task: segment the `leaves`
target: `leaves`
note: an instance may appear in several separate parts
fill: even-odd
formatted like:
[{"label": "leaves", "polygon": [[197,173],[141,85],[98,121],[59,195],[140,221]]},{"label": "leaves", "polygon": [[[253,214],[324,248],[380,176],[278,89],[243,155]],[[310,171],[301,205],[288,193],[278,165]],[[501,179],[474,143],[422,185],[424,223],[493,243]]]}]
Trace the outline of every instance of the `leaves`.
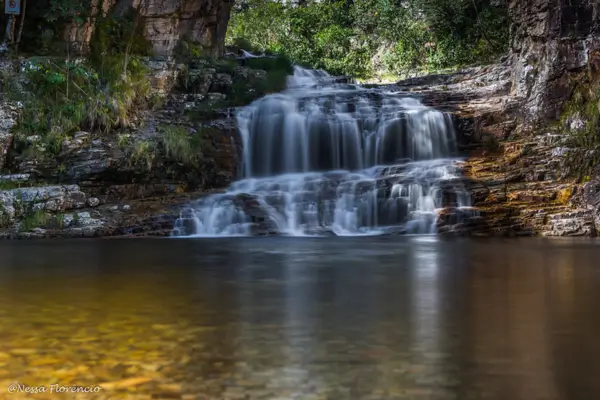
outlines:
[{"label": "leaves", "polygon": [[508,23],[506,6],[493,6],[489,0],[411,0],[407,1],[381,0],[367,0],[315,2],[306,2],[305,7],[271,0],[247,0],[236,8],[231,20],[227,37],[230,43],[243,43],[257,50],[283,53],[296,63],[326,69],[332,73],[366,77],[379,73],[391,73],[400,75],[415,70],[431,70],[489,60],[504,51],[508,44]]}]

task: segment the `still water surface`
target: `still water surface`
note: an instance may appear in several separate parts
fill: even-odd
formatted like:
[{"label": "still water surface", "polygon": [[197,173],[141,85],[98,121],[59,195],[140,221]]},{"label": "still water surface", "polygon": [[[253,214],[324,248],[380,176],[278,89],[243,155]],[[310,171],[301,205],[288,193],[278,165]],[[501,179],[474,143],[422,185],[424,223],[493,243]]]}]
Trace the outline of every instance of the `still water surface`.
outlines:
[{"label": "still water surface", "polygon": [[103,389],[95,394],[65,394],[60,398],[201,399],[415,399],[574,400],[600,399],[600,242],[588,240],[443,240],[432,237],[303,239],[128,240],[27,242],[0,242],[0,398],[57,398],[57,394],[6,393],[12,381],[28,385],[100,385]]}]

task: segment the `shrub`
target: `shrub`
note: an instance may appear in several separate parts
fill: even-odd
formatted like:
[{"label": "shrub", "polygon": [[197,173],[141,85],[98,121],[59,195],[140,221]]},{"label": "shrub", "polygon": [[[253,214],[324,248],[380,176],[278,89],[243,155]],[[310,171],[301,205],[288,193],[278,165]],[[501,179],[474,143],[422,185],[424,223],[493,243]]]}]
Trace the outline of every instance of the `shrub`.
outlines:
[{"label": "shrub", "polygon": [[94,67],[84,61],[76,62],[47,58],[30,60],[26,67],[26,76],[25,91],[18,92],[18,99],[24,102],[22,117],[17,130],[24,135],[38,135],[58,134],[67,135],[78,130],[96,130],[107,132],[119,126],[128,126],[139,102],[143,100],[148,90],[148,86],[145,71],[137,59],[131,59],[129,72],[123,79],[107,80],[96,71]]}]

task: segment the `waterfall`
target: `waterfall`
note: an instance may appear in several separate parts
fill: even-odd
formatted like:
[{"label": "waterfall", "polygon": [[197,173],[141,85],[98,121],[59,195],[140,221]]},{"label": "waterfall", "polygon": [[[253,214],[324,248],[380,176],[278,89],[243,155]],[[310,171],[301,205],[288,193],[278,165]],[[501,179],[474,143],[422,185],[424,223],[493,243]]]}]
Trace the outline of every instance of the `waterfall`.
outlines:
[{"label": "waterfall", "polygon": [[213,195],[199,200],[183,213],[174,230],[174,236],[228,236],[261,234],[314,235],[326,234],[345,235],[363,235],[383,233],[390,230],[408,233],[435,233],[436,213],[445,206],[470,208],[470,196],[461,183],[461,167],[456,156],[457,150],[455,134],[450,116],[424,105],[405,93],[366,88],[340,81],[321,70],[310,70],[296,66],[284,92],[263,97],[238,112],[237,118],[243,146],[243,179],[233,183],[226,193]]}]

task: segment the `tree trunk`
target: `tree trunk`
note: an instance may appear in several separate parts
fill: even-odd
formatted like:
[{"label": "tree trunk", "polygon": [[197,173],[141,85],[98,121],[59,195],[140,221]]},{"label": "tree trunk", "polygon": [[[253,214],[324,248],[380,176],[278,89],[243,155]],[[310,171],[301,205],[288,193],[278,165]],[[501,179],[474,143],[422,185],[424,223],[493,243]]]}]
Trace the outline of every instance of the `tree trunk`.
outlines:
[{"label": "tree trunk", "polygon": [[9,46],[14,42],[14,32],[16,20],[16,16],[14,15],[10,15],[7,24],[5,33],[5,37],[1,47],[3,51],[7,51]]},{"label": "tree trunk", "polygon": [[23,0],[23,4],[21,18],[19,29],[16,41],[15,50],[16,51],[18,51],[18,47],[20,43],[22,35],[25,19],[27,0]]}]

